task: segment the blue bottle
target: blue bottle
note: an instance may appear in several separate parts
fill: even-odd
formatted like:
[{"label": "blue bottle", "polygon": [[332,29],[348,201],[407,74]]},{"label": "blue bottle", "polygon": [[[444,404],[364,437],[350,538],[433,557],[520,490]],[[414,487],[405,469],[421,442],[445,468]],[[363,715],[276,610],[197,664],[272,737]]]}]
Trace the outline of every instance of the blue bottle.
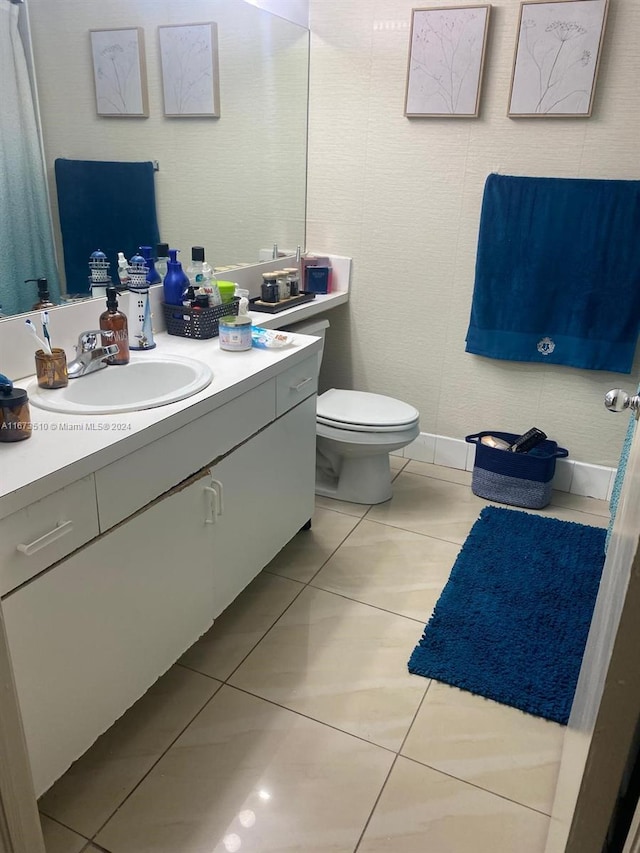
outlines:
[{"label": "blue bottle", "polygon": [[189,280],[182,268],[181,264],[177,259],[177,249],[169,249],[169,260],[167,263],[167,273],[164,279],[164,300],[166,304],[183,306],[183,293],[189,285]]},{"label": "blue bottle", "polygon": [[155,260],[152,256],[152,246],[140,246],[139,250],[144,259],[145,264],[149,269],[146,280],[149,286],[161,283],[162,279],[155,266]]}]

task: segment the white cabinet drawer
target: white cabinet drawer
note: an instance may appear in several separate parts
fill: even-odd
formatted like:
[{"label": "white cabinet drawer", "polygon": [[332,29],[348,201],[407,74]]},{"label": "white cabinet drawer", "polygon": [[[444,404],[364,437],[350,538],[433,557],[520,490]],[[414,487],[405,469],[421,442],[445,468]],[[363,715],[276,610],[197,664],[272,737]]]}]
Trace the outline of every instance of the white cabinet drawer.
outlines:
[{"label": "white cabinet drawer", "polygon": [[128,517],[151,501],[229,451],[275,419],[275,378],[249,391],[210,413],[100,470],[95,473],[100,529],[103,532]]},{"label": "white cabinet drawer", "polygon": [[280,416],[306,398],[317,392],[318,372],[318,358],[316,353],[296,366],[289,368],[284,372],[276,377],[276,416]]},{"label": "white cabinet drawer", "polygon": [[5,594],[98,535],[98,521],[94,477],[90,475],[10,515],[0,521],[0,596]]}]

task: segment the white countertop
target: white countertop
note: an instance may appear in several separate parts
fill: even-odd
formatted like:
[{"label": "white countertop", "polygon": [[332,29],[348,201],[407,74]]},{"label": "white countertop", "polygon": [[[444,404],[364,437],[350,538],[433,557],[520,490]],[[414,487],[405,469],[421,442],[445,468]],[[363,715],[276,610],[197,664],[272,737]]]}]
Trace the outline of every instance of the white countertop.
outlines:
[{"label": "white countertop", "polygon": [[[283,369],[282,361],[292,366],[320,350],[320,339],[296,334],[292,346],[277,350],[252,349],[244,352],[220,351],[218,338],[197,341],[161,333],[155,336],[157,347],[153,352],[187,356],[203,361],[213,369],[213,381],[207,388],[187,399],[164,406],[138,412],[93,416],[67,415],[30,407],[33,432],[29,439],[11,443],[0,443],[0,519],[4,517],[204,415],[273,377]],[[282,324],[282,315],[292,313],[297,320],[311,315],[298,313],[307,305],[276,315],[256,314],[254,324],[272,328]],[[310,305],[316,309],[310,313],[319,313],[318,304],[315,299]],[[30,379],[26,379],[18,383],[22,388]],[[107,370],[119,370],[114,365]],[[81,377],[74,382],[87,381]]]}]

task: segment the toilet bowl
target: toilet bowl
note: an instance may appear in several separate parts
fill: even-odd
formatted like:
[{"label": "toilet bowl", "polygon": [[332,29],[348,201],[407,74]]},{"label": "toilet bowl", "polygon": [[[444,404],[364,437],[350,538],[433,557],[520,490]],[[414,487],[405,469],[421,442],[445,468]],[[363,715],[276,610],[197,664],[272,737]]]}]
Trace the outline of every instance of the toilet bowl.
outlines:
[{"label": "toilet bowl", "polygon": [[[419,435],[419,413],[413,406],[393,398],[373,393],[338,389],[331,389],[318,396],[316,414],[317,450],[316,457],[316,494],[350,502],[365,504],[377,504],[390,499],[392,495],[389,453],[405,447]],[[289,327],[290,331],[321,337],[324,345],[324,335],[329,323],[325,319],[300,323]]]}]

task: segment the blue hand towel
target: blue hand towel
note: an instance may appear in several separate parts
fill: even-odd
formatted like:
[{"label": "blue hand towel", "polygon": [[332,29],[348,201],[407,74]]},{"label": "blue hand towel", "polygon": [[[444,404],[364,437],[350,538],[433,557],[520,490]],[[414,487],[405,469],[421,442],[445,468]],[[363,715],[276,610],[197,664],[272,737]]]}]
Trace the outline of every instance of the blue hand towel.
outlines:
[{"label": "blue hand towel", "polygon": [[155,195],[153,162],[117,162],[56,159],[55,170],[67,289],[68,294],[89,294],[89,256],[96,250],[103,250],[111,264],[110,271],[113,281],[117,284],[117,253],[122,250],[128,260],[142,244],[155,247],[159,240]]},{"label": "blue hand towel", "polygon": [[514,177],[492,174],[486,180],[481,214],[474,291],[465,351],[498,359],[563,364],[582,368],[630,373],[640,325],[640,181]]}]

